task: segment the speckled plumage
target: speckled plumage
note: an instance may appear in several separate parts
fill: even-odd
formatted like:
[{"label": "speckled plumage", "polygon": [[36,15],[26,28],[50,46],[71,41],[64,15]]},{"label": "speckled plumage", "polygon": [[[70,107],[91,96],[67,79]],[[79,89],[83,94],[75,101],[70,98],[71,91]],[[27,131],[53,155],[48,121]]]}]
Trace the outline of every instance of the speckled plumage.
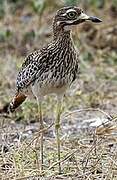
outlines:
[{"label": "speckled plumage", "polygon": [[82,9],[78,7],[72,6],[68,6],[70,7],[65,7],[58,10],[55,15],[53,22],[53,37],[52,41],[48,45],[43,48],[32,53],[27,57],[22,65],[22,67],[19,72],[17,78],[16,89],[16,93],[12,101],[8,106],[8,108],[5,108],[7,112],[9,108],[12,112],[20,105],[19,102],[23,102],[25,100],[24,96],[24,94],[26,98],[28,94],[33,93],[33,95],[39,100],[40,96],[41,98],[45,95],[52,93],[55,93],[57,96],[65,93],[66,90],[78,76],[79,67],[78,66],[79,63],[78,58],[78,51],[75,49],[74,44],[71,37],[71,27],[77,25],[81,23],[89,20],[98,23],[102,21],[98,18],[93,16],[88,16],[84,14]]},{"label": "speckled plumage", "polygon": [[70,31],[63,31],[58,37],[45,47],[44,48],[29,55],[23,64],[17,78],[17,89],[18,91],[22,91],[29,88],[34,89],[37,84],[38,84],[39,95],[41,96],[51,93],[59,93],[59,89],[63,88],[64,90],[77,78],[78,74],[78,55],[75,49],[73,42],[71,38]]}]

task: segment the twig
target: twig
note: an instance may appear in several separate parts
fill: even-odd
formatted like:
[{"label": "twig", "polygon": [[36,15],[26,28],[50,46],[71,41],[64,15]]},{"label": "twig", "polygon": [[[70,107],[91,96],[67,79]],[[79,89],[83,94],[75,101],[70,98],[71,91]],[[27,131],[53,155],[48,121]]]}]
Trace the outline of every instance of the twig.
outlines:
[{"label": "twig", "polygon": [[117,166],[117,163],[109,156],[108,158]]},{"label": "twig", "polygon": [[52,164],[48,169],[47,171],[51,169],[60,163],[61,163],[67,160],[68,159],[80,149],[77,149],[75,150],[71,153],[65,156],[65,158]]},{"label": "twig", "polygon": [[37,133],[35,134],[37,134],[35,138],[33,138],[33,140],[26,146],[25,151],[32,143],[32,142],[38,138],[40,133],[45,132],[50,128],[52,127],[54,123],[52,123],[49,127],[42,129]]},{"label": "twig", "polygon": [[71,112],[70,112],[64,117],[68,117],[68,116],[73,114],[74,113],[85,111],[96,111],[100,112],[106,116],[110,121],[111,119],[112,121],[113,117],[104,111],[98,108],[88,108],[84,109],[86,108],[83,109],[75,110]]},{"label": "twig", "polygon": [[103,138],[101,138],[95,145],[91,145],[93,146],[89,149],[88,153],[86,153],[84,158],[82,162],[82,167],[83,165],[83,164],[85,161],[86,159],[86,162],[84,167],[84,171],[85,173],[85,169],[87,165],[89,158],[89,156],[92,151],[96,146],[97,144],[98,146],[101,142]]},{"label": "twig", "polygon": [[36,178],[38,179],[40,176],[35,176],[29,175],[31,176],[26,176],[17,178],[14,180],[26,180],[30,178],[33,178],[31,179]]}]

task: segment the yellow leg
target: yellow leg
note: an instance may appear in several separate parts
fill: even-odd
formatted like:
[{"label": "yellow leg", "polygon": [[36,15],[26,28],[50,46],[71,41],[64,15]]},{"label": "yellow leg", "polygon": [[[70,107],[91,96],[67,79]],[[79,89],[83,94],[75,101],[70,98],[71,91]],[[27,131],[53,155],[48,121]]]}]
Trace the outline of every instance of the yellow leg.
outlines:
[{"label": "yellow leg", "polygon": [[[44,171],[43,170],[43,132],[41,132],[40,137],[40,172]],[[40,124],[40,130],[42,130],[44,128],[42,116],[42,111],[41,102],[39,102],[38,105],[39,118]]]},{"label": "yellow leg", "polygon": [[[62,100],[58,99],[57,106],[57,114],[55,124],[56,138],[57,144],[57,148],[58,160],[59,162],[60,161],[60,139],[59,134],[60,126],[60,122],[61,108],[61,101]],[[58,166],[59,164],[59,168],[58,171],[59,169],[59,174],[61,174],[61,166],[60,162],[59,163]]]}]

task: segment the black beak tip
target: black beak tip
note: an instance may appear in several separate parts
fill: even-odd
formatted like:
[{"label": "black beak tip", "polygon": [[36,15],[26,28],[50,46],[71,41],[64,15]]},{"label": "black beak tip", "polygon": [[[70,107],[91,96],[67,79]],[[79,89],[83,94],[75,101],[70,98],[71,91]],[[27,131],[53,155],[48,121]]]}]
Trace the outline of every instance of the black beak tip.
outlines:
[{"label": "black beak tip", "polygon": [[89,20],[91,20],[93,22],[98,23],[102,22],[102,20],[94,16],[90,16]]}]

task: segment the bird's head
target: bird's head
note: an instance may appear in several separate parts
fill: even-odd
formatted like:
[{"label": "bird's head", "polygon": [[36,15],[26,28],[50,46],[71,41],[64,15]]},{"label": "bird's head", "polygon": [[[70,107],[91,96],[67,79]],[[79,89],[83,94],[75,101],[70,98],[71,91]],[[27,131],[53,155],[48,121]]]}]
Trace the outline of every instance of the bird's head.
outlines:
[{"label": "bird's head", "polygon": [[65,30],[69,30],[68,29],[70,30],[71,26],[77,25],[83,22],[87,21],[91,21],[96,23],[103,22],[98,18],[93,16],[89,16],[85,14],[81,8],[74,6],[68,6],[70,7],[65,7],[58,10],[55,16],[53,26],[55,27],[53,27],[56,31],[57,29],[59,30],[61,29]]}]

